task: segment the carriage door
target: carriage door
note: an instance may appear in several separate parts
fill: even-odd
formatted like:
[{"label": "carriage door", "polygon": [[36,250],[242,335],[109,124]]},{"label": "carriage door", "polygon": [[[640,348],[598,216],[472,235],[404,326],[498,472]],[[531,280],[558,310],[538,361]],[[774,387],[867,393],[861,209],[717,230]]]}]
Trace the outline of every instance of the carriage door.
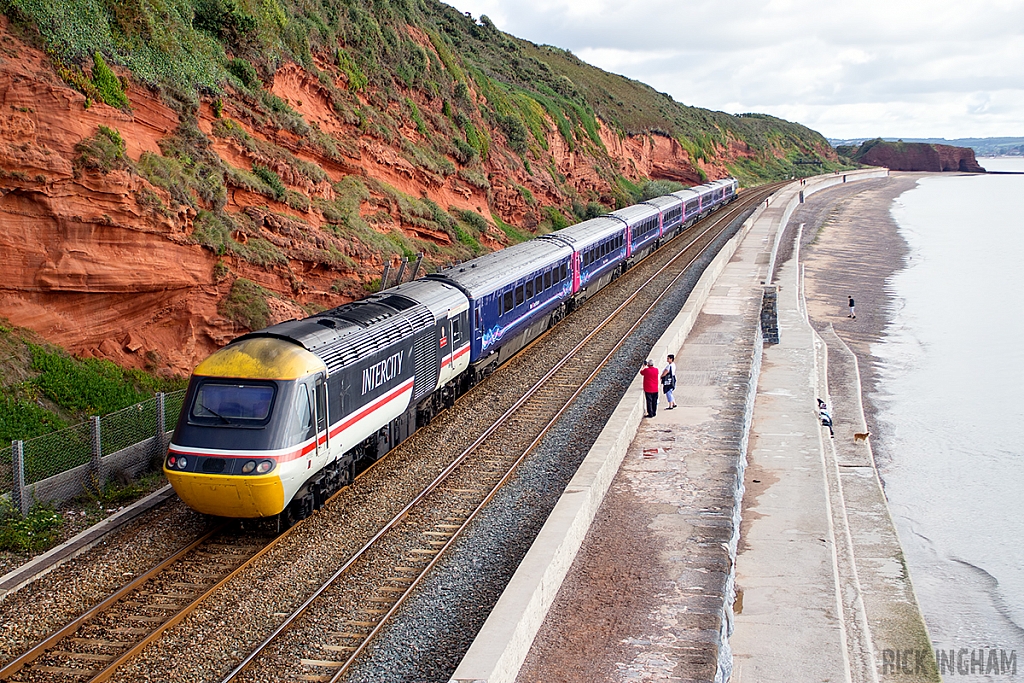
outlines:
[{"label": "carriage door", "polygon": [[440,366],[443,371],[450,372],[452,359],[453,347],[451,336],[451,321],[446,317],[440,322],[439,329],[438,354],[440,359]]},{"label": "carriage door", "polygon": [[[329,425],[327,403],[326,386],[324,376],[321,374],[315,378],[315,397],[316,429],[317,433],[316,442],[316,446],[317,456],[321,455],[321,449],[325,455],[329,445]],[[321,447],[321,439],[323,439],[323,446]]]}]

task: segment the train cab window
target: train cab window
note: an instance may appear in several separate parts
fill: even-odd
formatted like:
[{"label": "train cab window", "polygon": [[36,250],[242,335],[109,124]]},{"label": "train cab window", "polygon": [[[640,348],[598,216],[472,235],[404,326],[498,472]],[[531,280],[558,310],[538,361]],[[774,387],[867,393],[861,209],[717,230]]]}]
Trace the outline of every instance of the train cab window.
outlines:
[{"label": "train cab window", "polygon": [[524,289],[523,285],[520,285],[515,288],[515,305],[518,306],[522,305],[524,302]]},{"label": "train cab window", "polygon": [[551,288],[552,284],[552,275],[551,271],[546,271],[543,276],[544,282],[544,289],[546,290]]},{"label": "train cab window", "polygon": [[507,313],[511,311],[514,307],[513,298],[513,290],[510,289],[504,293],[503,298],[503,313]]},{"label": "train cab window", "polygon": [[531,279],[526,282],[525,287],[525,292],[526,292],[525,296],[527,300],[532,299],[534,294],[534,281]]},{"label": "train cab window", "polygon": [[191,410],[191,417],[201,421],[219,424],[232,424],[262,422],[268,419],[275,394],[275,389],[273,385],[230,384],[215,382],[204,382],[197,390]]}]

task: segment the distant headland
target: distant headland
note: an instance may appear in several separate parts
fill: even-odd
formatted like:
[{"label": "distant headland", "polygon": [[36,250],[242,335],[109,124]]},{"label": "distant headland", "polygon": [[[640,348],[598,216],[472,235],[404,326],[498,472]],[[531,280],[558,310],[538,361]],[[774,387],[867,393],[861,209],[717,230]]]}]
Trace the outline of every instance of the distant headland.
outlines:
[{"label": "distant headland", "polygon": [[837,146],[837,151],[840,155],[866,165],[881,166],[900,171],[924,171],[935,172],[954,171],[976,173],[984,173],[985,169],[977,163],[974,149],[941,144],[897,141],[893,142],[879,138],[866,141],[858,146]]}]

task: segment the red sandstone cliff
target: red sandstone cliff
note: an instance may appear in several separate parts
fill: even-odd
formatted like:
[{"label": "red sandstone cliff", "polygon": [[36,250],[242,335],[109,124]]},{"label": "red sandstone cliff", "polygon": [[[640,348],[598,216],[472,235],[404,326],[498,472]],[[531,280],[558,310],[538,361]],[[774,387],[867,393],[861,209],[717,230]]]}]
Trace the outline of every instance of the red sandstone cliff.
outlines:
[{"label": "red sandstone cliff", "polygon": [[868,141],[854,155],[855,160],[868,165],[886,167],[893,170],[908,171],[946,172],[951,171],[978,173],[984,173],[985,169],[978,164],[973,149],[938,144]]}]

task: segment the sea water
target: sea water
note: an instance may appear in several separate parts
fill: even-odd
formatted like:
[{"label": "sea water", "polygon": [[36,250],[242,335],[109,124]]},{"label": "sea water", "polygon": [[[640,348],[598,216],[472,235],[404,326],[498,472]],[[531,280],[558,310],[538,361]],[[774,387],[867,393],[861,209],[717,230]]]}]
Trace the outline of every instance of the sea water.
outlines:
[{"label": "sea water", "polygon": [[[894,302],[882,340],[871,348],[880,365],[879,390],[869,398],[878,406],[877,447],[886,492],[905,552],[911,576],[935,649],[947,657],[953,650],[963,665],[943,672],[945,680],[1024,681],[1024,175],[929,176],[894,201],[891,212],[910,248],[907,265],[886,283]],[[1024,159],[981,159],[988,170],[1024,170]],[[1013,654],[1016,675],[1007,670]]]}]

